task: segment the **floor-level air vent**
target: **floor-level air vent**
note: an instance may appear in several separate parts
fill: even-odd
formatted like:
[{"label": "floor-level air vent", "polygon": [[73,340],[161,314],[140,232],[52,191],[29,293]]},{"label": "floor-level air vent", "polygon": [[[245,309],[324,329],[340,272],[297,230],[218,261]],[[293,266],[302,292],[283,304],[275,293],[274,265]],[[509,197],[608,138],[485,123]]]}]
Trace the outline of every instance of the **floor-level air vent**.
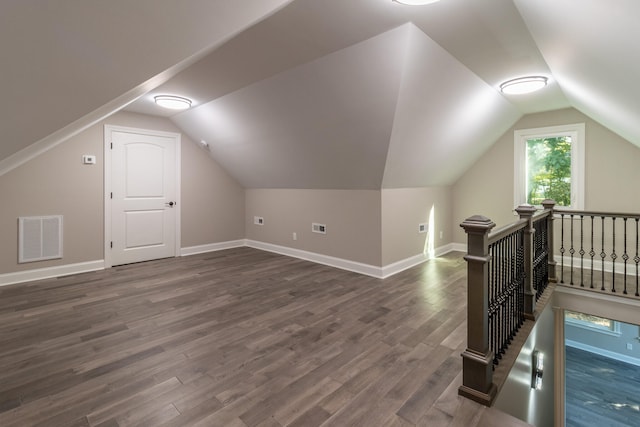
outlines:
[{"label": "floor-level air vent", "polygon": [[19,241],[18,262],[22,263],[52,259],[62,258],[62,236],[63,216],[19,217]]},{"label": "floor-level air vent", "polygon": [[325,234],[326,234],[326,224],[312,223],[312,232],[316,233]]}]

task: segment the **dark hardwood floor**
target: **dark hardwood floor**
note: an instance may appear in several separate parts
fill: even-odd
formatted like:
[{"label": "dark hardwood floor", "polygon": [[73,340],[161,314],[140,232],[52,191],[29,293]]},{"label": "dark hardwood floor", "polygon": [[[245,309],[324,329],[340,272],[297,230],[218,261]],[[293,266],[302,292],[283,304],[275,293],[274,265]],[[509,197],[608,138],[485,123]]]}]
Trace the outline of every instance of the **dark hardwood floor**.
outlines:
[{"label": "dark hardwood floor", "polygon": [[628,426],[635,427],[640,425],[640,368],[636,366],[571,347],[567,346],[565,350],[566,354],[566,427],[586,427],[597,426],[620,427]]},{"label": "dark hardwood floor", "polygon": [[0,426],[321,426],[518,426],[527,425],[493,409],[489,409],[456,395],[461,381],[461,352],[466,346],[466,267],[460,253],[429,261],[384,281],[291,258],[247,248],[238,249],[118,267],[103,271],[3,287],[0,291]]}]

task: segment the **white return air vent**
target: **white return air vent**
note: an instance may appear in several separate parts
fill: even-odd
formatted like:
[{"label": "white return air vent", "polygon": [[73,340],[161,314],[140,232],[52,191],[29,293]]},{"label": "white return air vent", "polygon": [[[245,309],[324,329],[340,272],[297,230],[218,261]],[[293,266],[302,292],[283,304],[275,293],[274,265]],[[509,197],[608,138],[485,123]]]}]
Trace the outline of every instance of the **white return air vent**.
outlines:
[{"label": "white return air vent", "polygon": [[63,216],[53,216],[19,217],[19,241],[18,262],[22,263],[45,260],[62,258],[62,240]]}]

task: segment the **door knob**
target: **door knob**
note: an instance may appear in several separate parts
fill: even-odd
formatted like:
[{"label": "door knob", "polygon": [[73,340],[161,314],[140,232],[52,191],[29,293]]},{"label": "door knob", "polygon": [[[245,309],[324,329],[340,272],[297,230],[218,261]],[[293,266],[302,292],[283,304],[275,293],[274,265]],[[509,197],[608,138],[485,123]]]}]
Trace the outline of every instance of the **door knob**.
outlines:
[{"label": "door knob", "polygon": [[173,207],[173,206],[178,203],[176,203],[172,201],[171,202],[165,203],[165,206]]}]

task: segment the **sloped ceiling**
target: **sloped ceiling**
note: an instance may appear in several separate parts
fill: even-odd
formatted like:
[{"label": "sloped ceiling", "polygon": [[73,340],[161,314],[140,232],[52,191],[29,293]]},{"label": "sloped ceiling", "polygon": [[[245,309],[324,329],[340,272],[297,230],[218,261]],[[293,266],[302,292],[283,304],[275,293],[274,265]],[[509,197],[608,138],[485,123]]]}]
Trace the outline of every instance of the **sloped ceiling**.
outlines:
[{"label": "sloped ceiling", "polygon": [[516,4],[553,74],[572,106],[609,128],[636,145],[640,146],[640,85],[637,80],[640,75],[640,0],[617,0],[613,2],[597,0],[538,0],[534,1],[516,0]]},{"label": "sloped ceiling", "polygon": [[239,9],[237,0],[195,0],[184,2],[169,0],[86,0],[41,1],[37,0],[2,0],[0,4],[0,51],[2,55],[2,69],[0,73],[0,92],[3,98],[0,108],[0,127],[2,134],[0,161],[44,139],[58,139],[110,114],[162,83],[215,48],[292,0],[243,0]]},{"label": "sloped ceiling", "polygon": [[390,141],[382,187],[389,188],[447,185],[452,183],[521,116],[521,112],[493,88],[464,66],[441,47],[413,25],[409,24],[406,61],[397,105],[392,137]]},{"label": "sloped ceiling", "polygon": [[214,157],[246,187],[299,188],[355,188],[380,189],[405,59],[405,46],[408,33],[407,28],[401,28],[378,36],[271,77],[173,117],[175,122],[197,141],[203,139],[208,142]]},{"label": "sloped ceiling", "polygon": [[[211,155],[246,187],[329,188],[387,188],[451,184],[507,129],[524,114],[573,106],[640,146],[639,86],[633,84],[640,67],[636,46],[640,36],[640,2],[633,0],[606,2],[599,0],[445,0],[423,7],[409,7],[387,0],[244,0],[176,2],[154,0],[98,2],[63,1],[52,8],[32,0],[12,1],[0,5],[0,44],[6,54],[7,71],[0,83],[17,109],[2,105],[1,125],[8,130],[0,150],[0,173],[6,159],[49,139],[56,140],[124,106],[131,111],[168,117],[193,139],[208,141]],[[540,92],[524,97],[504,96],[497,90],[500,82],[523,75],[546,75],[551,83]],[[180,94],[194,100],[194,108],[180,114],[153,105],[153,96],[160,93]]]}]

